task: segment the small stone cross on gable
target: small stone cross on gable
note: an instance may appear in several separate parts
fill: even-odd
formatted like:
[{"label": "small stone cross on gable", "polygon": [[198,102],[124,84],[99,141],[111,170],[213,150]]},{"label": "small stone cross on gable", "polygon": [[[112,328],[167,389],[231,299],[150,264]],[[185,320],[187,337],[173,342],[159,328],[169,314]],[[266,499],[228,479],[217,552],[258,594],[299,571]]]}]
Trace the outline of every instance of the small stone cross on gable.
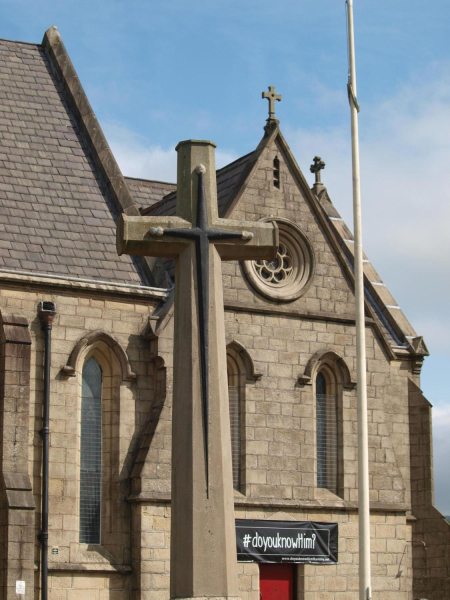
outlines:
[{"label": "small stone cross on gable", "polygon": [[315,183],[321,183],[321,176],[320,171],[324,169],[325,167],[325,162],[319,156],[315,156],[313,160],[313,165],[310,166],[310,171],[315,174]]},{"label": "small stone cross on gable", "polygon": [[275,87],[273,86],[269,86],[269,92],[263,92],[262,94],[262,98],[267,98],[269,102],[269,119],[275,119],[275,101],[280,101],[282,100],[282,96],[275,93]]},{"label": "small stone cross on gable", "polygon": [[150,216],[134,217],[123,214],[119,219],[117,233],[117,248],[119,254],[175,258],[174,343],[174,380],[172,414],[172,461],[171,598],[210,597],[238,597],[231,448],[221,260],[274,260],[278,245],[278,229],[273,223],[235,221],[219,218],[213,142],[189,140],[178,144],[178,171],[176,196],[177,216]]}]

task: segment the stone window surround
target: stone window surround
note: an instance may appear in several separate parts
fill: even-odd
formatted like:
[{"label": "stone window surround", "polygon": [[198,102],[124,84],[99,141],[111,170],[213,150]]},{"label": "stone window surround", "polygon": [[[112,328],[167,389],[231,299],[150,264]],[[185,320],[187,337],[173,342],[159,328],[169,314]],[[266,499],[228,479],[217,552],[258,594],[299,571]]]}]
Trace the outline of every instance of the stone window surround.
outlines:
[{"label": "stone window surround", "polygon": [[[328,351],[324,353],[319,353],[314,365],[311,370],[311,380],[313,384],[314,445],[317,443],[316,421],[316,382],[318,374],[321,373],[325,378],[327,395],[334,395],[336,398],[337,415],[336,416],[337,421],[336,425],[337,429],[337,494],[325,488],[319,488],[316,483],[314,494],[316,499],[344,499],[344,464],[343,460],[344,452],[343,417],[343,397],[345,385],[345,377],[344,370],[340,363],[345,363],[341,357],[336,353]],[[317,482],[317,448],[315,448],[314,457],[314,470],[316,482]]]},{"label": "stone window surround", "polygon": [[[62,370],[63,375],[77,378],[78,417],[76,427],[78,438],[80,437],[81,418],[82,372],[85,363],[91,358],[95,358],[102,371],[102,474],[101,545],[91,545],[79,543],[79,531],[76,532],[76,538],[70,541],[70,570],[79,565],[85,570],[96,570],[100,569],[126,571],[131,568],[128,564],[131,540],[126,543],[120,556],[114,550],[115,543],[114,537],[119,529],[117,515],[113,521],[111,509],[113,504],[118,505],[113,493],[124,480],[123,470],[129,443],[123,443],[127,437],[121,417],[121,412],[131,412],[134,416],[134,399],[129,386],[123,383],[136,377],[131,369],[127,355],[119,341],[109,334],[101,330],[97,330],[88,333],[76,343],[71,353],[67,364]],[[79,497],[80,475],[79,469],[80,447],[78,442],[77,465],[77,510],[76,521],[79,528]],[[119,535],[123,538],[125,530],[129,535],[130,529],[128,522]],[[52,561],[49,565],[50,570],[64,566]],[[118,492],[123,499],[129,489]],[[124,561],[124,553],[129,555]],[[114,438],[118,443],[113,443]]]},{"label": "stone window surround", "polygon": [[235,340],[231,340],[227,344],[226,348],[227,352],[227,367],[228,385],[238,387],[240,414],[240,485],[238,490],[235,490],[235,494],[246,496],[246,453],[245,449],[246,439],[246,405],[245,401],[246,395],[246,384],[255,382],[261,378],[262,374],[255,371],[253,360],[244,346]]},{"label": "stone window surround", "polygon": [[[334,417],[336,422],[336,430],[337,452],[335,459],[327,457],[327,468],[336,472],[336,488],[333,490],[328,487],[324,488],[317,485],[318,471],[318,457],[319,449],[317,446],[317,436],[315,435],[315,442],[316,446],[315,457],[315,470],[317,493],[318,495],[322,489],[326,489],[335,495],[341,496],[342,486],[341,476],[342,470],[342,425],[342,405],[341,392],[334,366],[327,361],[323,361],[317,370],[314,380],[314,384],[316,389],[317,379],[319,375],[323,375],[325,382],[325,395],[335,398],[335,404],[336,410],[335,415],[331,415],[327,407],[326,414],[327,422],[326,426],[328,430],[328,419]],[[315,405],[314,412],[314,420],[316,432],[317,432],[317,390],[314,390],[314,401]]]},{"label": "stone window surround", "polygon": [[261,268],[258,268],[257,261],[246,261],[242,263],[244,273],[254,289],[264,297],[274,302],[291,302],[301,297],[308,289],[313,281],[315,269],[315,255],[313,247],[305,233],[295,223],[288,219],[280,217],[264,217],[261,222],[277,222],[280,238],[280,243],[286,247],[292,263],[292,275],[279,283],[266,282],[260,274]]}]

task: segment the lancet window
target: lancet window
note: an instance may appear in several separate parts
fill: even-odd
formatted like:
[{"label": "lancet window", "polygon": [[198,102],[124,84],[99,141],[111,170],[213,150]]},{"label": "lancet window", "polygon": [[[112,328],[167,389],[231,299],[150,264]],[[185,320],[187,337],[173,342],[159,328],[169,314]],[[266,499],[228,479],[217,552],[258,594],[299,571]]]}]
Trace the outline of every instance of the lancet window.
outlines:
[{"label": "lancet window", "polygon": [[315,396],[316,402],[316,453],[317,475],[317,487],[327,489],[333,493],[338,495],[338,419],[337,388],[335,379],[331,369],[323,367],[318,373],[316,379],[316,392]]},{"label": "lancet window", "polygon": [[94,544],[101,544],[102,466],[102,371],[99,364],[94,358],[90,358],[84,365],[82,373],[81,433],[80,462],[80,507],[79,538],[81,543]]},{"label": "lancet window", "polygon": [[242,466],[243,456],[243,433],[244,413],[243,408],[244,400],[243,396],[244,394],[242,374],[238,362],[229,352],[227,358],[228,383],[229,405],[231,437],[233,475],[233,485],[234,489],[241,491],[243,476],[243,470]]},{"label": "lancet window", "polygon": [[274,160],[273,163],[273,179],[274,187],[278,189],[280,188],[280,162],[277,156]]}]

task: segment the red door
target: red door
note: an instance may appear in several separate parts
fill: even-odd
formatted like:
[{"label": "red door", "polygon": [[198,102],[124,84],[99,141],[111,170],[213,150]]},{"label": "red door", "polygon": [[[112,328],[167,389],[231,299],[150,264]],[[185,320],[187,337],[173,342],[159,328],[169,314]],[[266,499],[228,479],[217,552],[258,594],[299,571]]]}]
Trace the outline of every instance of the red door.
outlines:
[{"label": "red door", "polygon": [[294,600],[294,565],[274,563],[260,563],[260,596],[261,600]]}]

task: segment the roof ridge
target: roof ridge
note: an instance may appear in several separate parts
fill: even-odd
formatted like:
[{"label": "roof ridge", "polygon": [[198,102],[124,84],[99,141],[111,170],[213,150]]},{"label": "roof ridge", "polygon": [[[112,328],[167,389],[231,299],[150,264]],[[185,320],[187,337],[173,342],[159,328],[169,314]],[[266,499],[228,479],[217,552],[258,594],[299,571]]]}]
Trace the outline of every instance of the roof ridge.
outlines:
[{"label": "roof ridge", "polygon": [[168,182],[159,180],[153,180],[136,177],[132,177],[130,176],[124,175],[124,178],[128,180],[135,181],[139,181],[145,183],[158,183],[166,185],[172,185],[176,186],[177,184],[172,182]]},{"label": "roof ridge", "polygon": [[236,163],[248,157],[257,151],[257,148],[250,152],[238,158],[224,166],[219,169],[216,169],[216,174],[227,169],[231,167]]},{"label": "roof ridge", "polygon": [[13,40],[5,38],[0,38],[0,43],[5,42],[11,44],[30,46],[41,48],[42,48],[42,44],[31,42],[26,42],[17,40]]}]

